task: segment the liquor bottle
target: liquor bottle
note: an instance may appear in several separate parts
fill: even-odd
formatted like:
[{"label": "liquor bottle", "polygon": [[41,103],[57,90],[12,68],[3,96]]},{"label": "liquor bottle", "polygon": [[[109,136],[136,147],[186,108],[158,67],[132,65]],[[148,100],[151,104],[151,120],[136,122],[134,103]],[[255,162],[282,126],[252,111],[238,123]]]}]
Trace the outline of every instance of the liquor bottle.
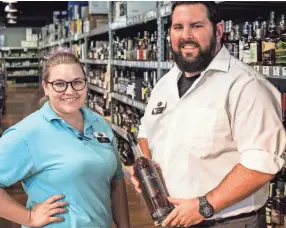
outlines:
[{"label": "liquor bottle", "polygon": [[149,159],[144,157],[136,138],[133,133],[128,133],[127,136],[135,157],[135,162],[133,166],[135,173],[136,177],[137,177],[142,188],[143,195],[147,205],[152,218],[154,222],[155,226],[160,226],[163,221],[171,212],[175,208],[169,202],[167,198],[168,196],[167,192],[163,184],[158,172],[153,162]]},{"label": "liquor bottle", "polygon": [[248,24],[248,27],[247,38],[244,42],[243,51],[243,56],[242,61],[247,64],[250,64],[251,63],[250,52],[250,42],[252,39],[252,25],[250,24]]},{"label": "liquor bottle", "polygon": [[251,63],[253,64],[257,64],[261,62],[262,60],[262,48],[261,33],[261,29],[257,28],[255,34],[256,37],[255,38],[251,40],[250,45],[250,55]]},{"label": "liquor bottle", "polygon": [[282,65],[286,65],[286,31],[285,16],[283,15],[281,15],[280,25],[279,28],[279,32],[280,40],[276,43],[275,50],[275,64]]},{"label": "liquor bottle", "polygon": [[272,228],[272,221],[271,216],[272,204],[274,195],[274,191],[276,187],[276,184],[274,183],[270,183],[270,186],[269,197],[267,201],[265,206],[266,214],[266,218],[267,228]]},{"label": "liquor bottle", "polygon": [[262,59],[263,65],[274,65],[275,63],[275,45],[279,36],[279,34],[278,34],[275,22],[275,13],[276,12],[272,11],[270,13],[270,18],[268,27],[266,35],[262,42]]},{"label": "liquor bottle", "polygon": [[249,24],[248,22],[244,22],[243,27],[243,33],[239,40],[239,60],[243,61],[244,55],[244,48],[246,41],[247,43],[248,33],[248,28]]},{"label": "liquor bottle", "polygon": [[273,199],[272,205],[271,216],[272,223],[276,224],[275,225],[275,228],[278,225],[282,225],[284,222],[283,211],[283,207],[282,198],[283,198],[281,189],[276,189],[276,195]]}]

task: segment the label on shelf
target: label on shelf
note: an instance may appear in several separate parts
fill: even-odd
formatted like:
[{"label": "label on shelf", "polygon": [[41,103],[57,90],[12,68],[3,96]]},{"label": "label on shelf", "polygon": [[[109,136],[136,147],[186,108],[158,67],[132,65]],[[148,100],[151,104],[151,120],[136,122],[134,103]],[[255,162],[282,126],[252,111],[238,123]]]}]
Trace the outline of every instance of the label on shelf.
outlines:
[{"label": "label on shelf", "polygon": [[74,41],[78,41],[78,34],[75,34],[74,37]]},{"label": "label on shelf", "polygon": [[286,67],[282,67],[282,77],[286,77]]},{"label": "label on shelf", "polygon": [[260,72],[259,70],[259,66],[256,65],[252,67],[257,71]]},{"label": "label on shelf", "polygon": [[263,66],[263,75],[270,77],[269,76],[269,66]]},{"label": "label on shelf", "polygon": [[276,66],[277,67],[273,67],[273,77],[279,77],[280,75],[280,67]]}]

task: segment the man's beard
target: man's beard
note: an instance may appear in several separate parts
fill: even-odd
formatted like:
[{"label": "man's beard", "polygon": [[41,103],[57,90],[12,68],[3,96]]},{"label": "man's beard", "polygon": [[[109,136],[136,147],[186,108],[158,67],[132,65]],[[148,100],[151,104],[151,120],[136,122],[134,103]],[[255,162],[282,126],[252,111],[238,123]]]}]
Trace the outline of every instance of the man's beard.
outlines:
[{"label": "man's beard", "polygon": [[[202,49],[199,44],[194,41],[191,40],[187,41],[181,41],[179,44],[179,51],[174,51],[172,46],[171,44],[171,49],[174,56],[174,59],[178,67],[182,72],[186,72],[190,73],[199,72],[207,68],[207,67],[211,62],[215,54],[216,46],[216,37],[217,36],[213,35],[210,42],[209,46],[207,47],[203,50]],[[184,45],[188,45],[186,44],[195,45],[199,50],[198,56],[193,59],[188,59],[184,57],[181,51],[182,46]]]}]

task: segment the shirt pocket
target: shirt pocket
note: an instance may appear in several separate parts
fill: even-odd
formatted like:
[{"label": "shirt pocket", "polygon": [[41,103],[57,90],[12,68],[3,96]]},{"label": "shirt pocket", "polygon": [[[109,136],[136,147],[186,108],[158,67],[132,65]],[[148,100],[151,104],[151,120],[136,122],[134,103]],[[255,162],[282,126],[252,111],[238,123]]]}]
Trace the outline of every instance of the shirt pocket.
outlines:
[{"label": "shirt pocket", "polygon": [[189,111],[185,127],[184,142],[185,146],[189,149],[205,149],[201,152],[205,155],[210,151],[206,149],[212,149],[214,145],[215,130],[216,126],[217,118],[218,114],[218,110],[207,108],[194,108]]}]

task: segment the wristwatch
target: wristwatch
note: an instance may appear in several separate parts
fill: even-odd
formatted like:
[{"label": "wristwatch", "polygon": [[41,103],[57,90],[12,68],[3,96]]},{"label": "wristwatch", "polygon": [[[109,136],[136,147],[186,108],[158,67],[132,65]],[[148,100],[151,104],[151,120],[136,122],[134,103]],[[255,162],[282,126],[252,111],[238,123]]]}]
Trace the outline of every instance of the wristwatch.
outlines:
[{"label": "wristwatch", "polygon": [[199,197],[199,211],[202,216],[207,219],[212,217],[214,214],[214,209],[210,203],[209,205],[209,201],[208,203],[206,196],[201,196],[203,197]]}]

